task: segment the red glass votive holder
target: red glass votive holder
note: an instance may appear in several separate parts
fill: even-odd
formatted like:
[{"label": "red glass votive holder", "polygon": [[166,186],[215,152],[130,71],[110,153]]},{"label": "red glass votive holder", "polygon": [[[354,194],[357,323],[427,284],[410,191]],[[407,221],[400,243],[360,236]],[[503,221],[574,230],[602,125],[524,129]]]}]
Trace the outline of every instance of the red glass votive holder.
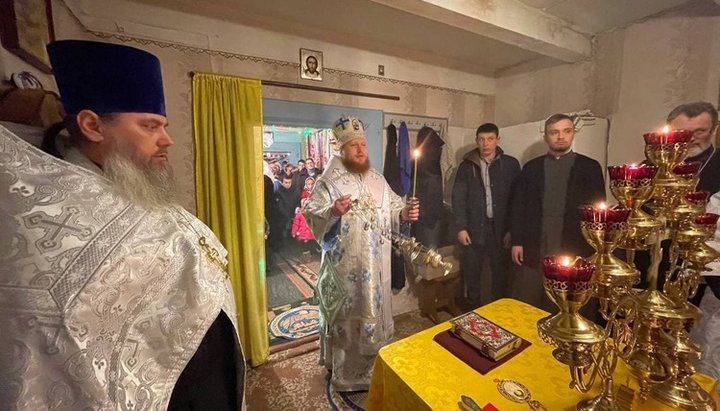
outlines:
[{"label": "red glass votive holder", "polygon": [[690,130],[670,130],[665,132],[655,132],[645,133],[643,137],[647,145],[675,144],[676,143],[688,143],[692,138],[694,133]]},{"label": "red glass votive holder", "polygon": [[616,207],[616,206],[609,208],[600,206],[594,206],[586,205],[584,206],[580,206],[581,219],[583,222],[606,223],[619,223],[626,222],[631,214],[632,210],[628,208]]},{"label": "red glass votive holder", "polygon": [[720,215],[712,213],[705,213],[698,216],[694,218],[694,223],[700,225],[716,225]]},{"label": "red glass votive holder", "polygon": [[698,162],[683,162],[673,167],[672,171],[675,175],[683,177],[690,178],[695,176],[699,173],[702,163]]},{"label": "red glass votive holder", "polygon": [[587,290],[587,282],[589,282],[595,270],[595,265],[582,258],[576,257],[573,258],[565,256],[546,256],[543,260],[543,267],[544,277],[552,282],[559,289],[572,291],[578,289]]},{"label": "red glass votive holder", "polygon": [[608,166],[608,173],[610,180],[614,181],[619,180],[635,180],[650,179],[654,178],[658,171],[658,167],[653,165],[626,165],[628,164],[620,166]]},{"label": "red glass votive holder", "polygon": [[710,193],[706,191],[695,191],[697,192],[691,192],[686,194],[685,199],[688,203],[696,205],[705,205]]}]

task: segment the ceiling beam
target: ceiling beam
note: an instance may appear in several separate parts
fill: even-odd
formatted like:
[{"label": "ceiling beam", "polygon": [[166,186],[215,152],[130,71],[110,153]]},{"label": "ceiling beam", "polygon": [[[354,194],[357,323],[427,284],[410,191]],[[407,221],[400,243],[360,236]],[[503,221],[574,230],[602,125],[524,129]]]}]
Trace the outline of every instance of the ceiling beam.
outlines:
[{"label": "ceiling beam", "polygon": [[525,5],[516,0],[370,0],[378,3],[487,37],[553,58],[566,62],[575,62],[591,57],[591,37],[572,29],[568,23]]}]

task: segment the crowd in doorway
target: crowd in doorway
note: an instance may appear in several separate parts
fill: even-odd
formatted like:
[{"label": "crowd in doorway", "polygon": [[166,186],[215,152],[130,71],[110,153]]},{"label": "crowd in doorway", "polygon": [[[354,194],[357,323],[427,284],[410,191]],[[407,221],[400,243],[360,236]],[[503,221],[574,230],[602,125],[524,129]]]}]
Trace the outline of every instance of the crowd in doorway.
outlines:
[{"label": "crowd in doorway", "polygon": [[266,247],[269,251],[276,252],[286,249],[290,246],[298,246],[301,252],[307,254],[316,249],[313,235],[303,215],[303,208],[314,187],[317,178],[321,175],[323,170],[316,166],[316,162],[313,158],[301,159],[294,165],[286,160],[279,161],[272,160],[264,162],[266,234]]}]

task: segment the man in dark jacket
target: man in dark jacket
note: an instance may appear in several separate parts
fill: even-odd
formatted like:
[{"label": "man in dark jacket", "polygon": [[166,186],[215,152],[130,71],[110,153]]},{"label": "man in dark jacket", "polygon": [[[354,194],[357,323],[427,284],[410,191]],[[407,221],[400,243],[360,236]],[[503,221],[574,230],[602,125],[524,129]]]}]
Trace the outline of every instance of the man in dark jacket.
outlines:
[{"label": "man in dark jacket", "polygon": [[[498,127],[490,122],[480,126],[476,132],[476,142],[478,147],[465,155],[458,169],[453,189],[452,198],[453,212],[458,232],[458,241],[463,247],[463,275],[468,308],[471,309],[506,296],[508,292],[507,271],[507,250],[510,245],[509,202],[513,182],[520,172],[519,160],[504,154],[498,144],[500,139]],[[484,268],[486,262],[490,270]],[[481,290],[491,291],[482,293],[481,299]]]},{"label": "man in dark jacket", "polygon": [[517,180],[513,200],[511,223],[512,241],[513,246],[511,252],[513,261],[521,267],[516,274],[513,289],[513,297],[542,308],[549,309],[553,307],[544,295],[541,266],[542,258],[547,255],[590,256],[594,251],[581,236],[579,205],[596,203],[605,199],[605,190],[602,168],[597,161],[572,151],[572,144],[575,132],[573,119],[565,114],[554,114],[545,121],[544,139],[548,147],[548,153],[529,161],[524,167]]}]

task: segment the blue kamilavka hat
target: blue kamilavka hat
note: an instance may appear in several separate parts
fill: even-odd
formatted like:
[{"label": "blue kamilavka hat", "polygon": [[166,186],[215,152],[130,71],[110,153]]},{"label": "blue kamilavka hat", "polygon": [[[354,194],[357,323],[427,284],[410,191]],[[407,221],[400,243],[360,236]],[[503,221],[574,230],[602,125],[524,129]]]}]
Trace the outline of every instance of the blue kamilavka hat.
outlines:
[{"label": "blue kamilavka hat", "polygon": [[107,43],[77,40],[62,40],[48,44],[47,49],[65,110],[68,115],[75,114],[84,109],[89,109],[99,114],[128,112],[166,115],[160,63],[157,57],[145,51],[131,47]]}]

